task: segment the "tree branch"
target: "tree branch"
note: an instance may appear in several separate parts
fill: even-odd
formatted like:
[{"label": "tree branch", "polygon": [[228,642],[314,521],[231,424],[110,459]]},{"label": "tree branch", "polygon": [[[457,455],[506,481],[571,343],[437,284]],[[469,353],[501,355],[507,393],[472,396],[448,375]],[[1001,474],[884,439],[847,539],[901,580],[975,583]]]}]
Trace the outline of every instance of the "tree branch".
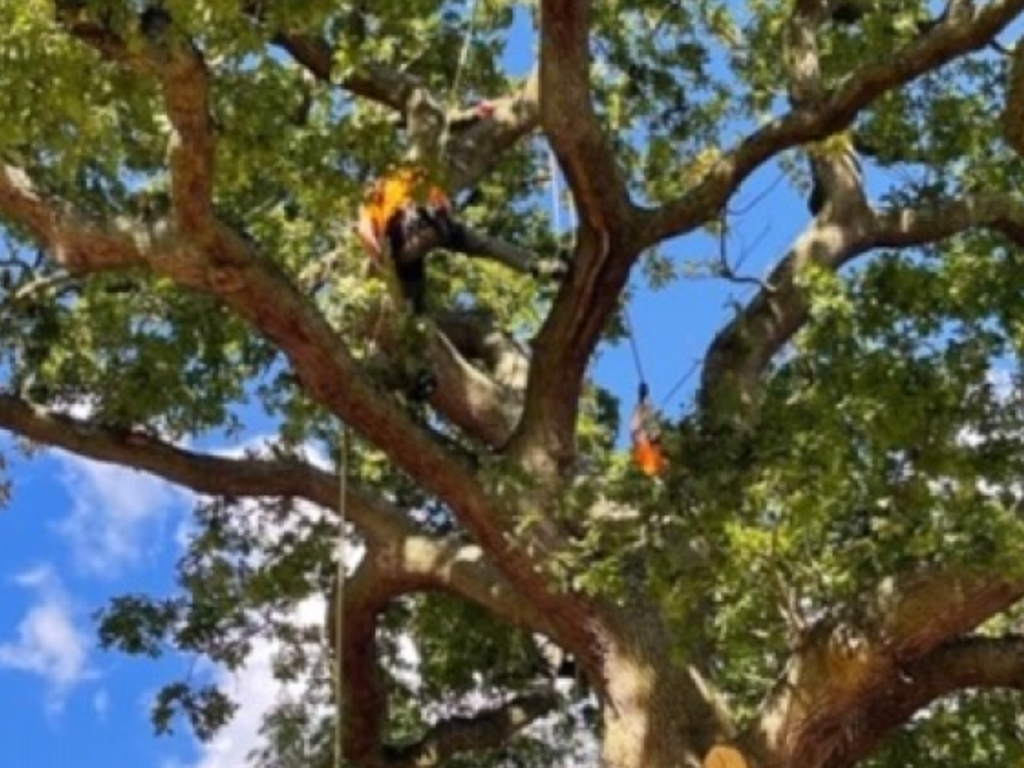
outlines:
[{"label": "tree branch", "polygon": [[930,203],[916,208],[897,208],[875,212],[869,236],[874,247],[905,248],[937,242],[975,228],[988,228],[998,232],[1017,245],[1024,246],[1024,202],[1007,194],[982,194]]},{"label": "tree branch", "polygon": [[[31,405],[17,396],[0,393],[0,427],[32,441],[62,449],[86,458],[145,471],[198,493],[216,496],[254,497],[294,497],[306,500],[325,508],[336,508],[338,495],[337,477],[298,460],[234,459],[198,453],[178,448],[142,431],[105,426]],[[347,512],[353,523],[370,539],[391,537],[398,532],[408,533],[410,525],[402,513],[366,492],[356,489],[346,498]]]},{"label": "tree branch", "polygon": [[488,172],[495,162],[524,137],[532,133],[540,125],[539,80],[539,69],[535,69],[522,85],[507,95],[489,100],[492,111],[488,119],[469,122],[463,128],[453,129],[447,152],[448,167],[447,172],[450,188],[454,192],[471,187]]},{"label": "tree branch", "polygon": [[94,21],[71,21],[66,25],[70,33],[93,48],[104,58],[136,73],[154,77],[159,81],[172,131],[169,141],[168,158],[171,181],[171,202],[178,233],[212,252],[215,258],[226,257],[243,247],[238,234],[218,220],[213,208],[216,149],[215,131],[210,113],[210,77],[203,55],[191,40],[185,39],[172,29],[170,17],[157,27],[146,28],[146,11],[139,16],[141,46],[133,45]]},{"label": "tree branch", "polygon": [[111,225],[103,226],[64,206],[55,205],[44,197],[21,168],[0,163],[0,214],[8,221],[27,230],[36,241],[49,251],[51,258],[73,274],[79,274],[126,269],[143,265],[144,261],[136,243],[148,238],[149,234],[145,229],[125,219],[116,219]]},{"label": "tree branch", "polygon": [[836,270],[876,247],[909,247],[937,242],[977,227],[998,231],[1014,243],[1024,246],[1024,203],[1009,195],[991,194],[930,203],[919,208],[902,208],[873,211],[859,207],[841,210],[845,221],[832,223],[832,215],[814,222],[801,236],[767,281],[772,290],[760,292],[715,338],[707,354],[699,397],[703,412],[711,425],[723,425],[724,419],[741,428],[751,425],[756,416],[760,394],[760,378],[770,361],[807,319],[808,302],[796,278],[809,265]]},{"label": "tree branch", "polygon": [[[376,650],[377,622],[389,602],[404,594],[429,589],[452,591],[475,600],[514,625],[545,633],[550,628],[549,622],[529,601],[510,596],[499,581],[478,579],[489,570],[479,562],[479,549],[450,539],[440,545],[424,536],[407,536],[371,544],[364,557],[341,591],[341,614],[338,613],[338,594],[331,597],[327,620],[336,659],[340,658],[344,752],[356,764],[366,766],[410,766],[437,763],[422,763],[430,756],[446,759],[458,752],[490,748],[500,745],[527,724],[555,706],[555,701],[546,696],[527,697],[473,719],[456,718],[438,724],[415,744],[397,748],[383,747],[382,736],[387,718],[387,695],[381,679]],[[474,587],[469,595],[451,587],[459,584]],[[340,618],[345,632],[335,631]]]},{"label": "tree branch", "polygon": [[617,156],[597,117],[591,100],[590,57],[591,0],[548,0],[541,5],[540,98],[542,124],[567,179],[579,219],[577,242],[570,274],[535,342],[535,358],[523,418],[511,449],[535,477],[554,483],[558,477],[569,472],[574,462],[576,416],[584,372],[607,321],[616,308],[631,267],[640,250],[631,222],[631,206]]},{"label": "tree branch", "polygon": [[813,105],[798,108],[766,124],[725,155],[698,186],[679,199],[659,208],[641,213],[640,245],[644,248],[666,239],[689,231],[720,211],[735,189],[763,163],[781,151],[829,136],[848,127],[858,113],[888,92],[940,67],[958,57],[983,48],[1024,10],[1024,0],[994,0],[966,19],[939,24],[928,34],[882,61],[865,67],[847,78]]},{"label": "tree branch", "polygon": [[[813,187],[809,203],[812,213],[817,215],[825,208],[824,215],[835,215],[839,221],[844,215],[864,208],[867,204],[859,162],[850,141],[846,136],[838,135],[809,150]],[[786,29],[784,59],[789,77],[788,87],[790,103],[796,109],[813,109],[819,105],[825,94],[821,74],[818,37],[822,23],[828,18],[829,9],[825,3],[808,0],[796,4]]]},{"label": "tree branch", "polygon": [[858,717],[856,738],[850,739],[825,763],[825,768],[850,768],[875,751],[888,736],[929,704],[945,696],[971,688],[991,689],[996,688],[1024,691],[1024,638],[1018,634],[1000,637],[967,636],[943,644],[921,659],[902,668],[900,678],[894,681],[867,706],[862,707]]},{"label": "tree branch", "polygon": [[[365,557],[346,581],[340,595],[331,595],[327,625],[334,649],[341,700],[336,703],[342,726],[341,733],[343,752],[351,764],[372,768],[381,766],[382,733],[388,717],[387,698],[377,657],[376,642],[378,616],[385,608],[392,595],[381,581],[373,559]],[[341,597],[341,613],[337,609],[338,597]],[[344,631],[337,630],[339,619]]]},{"label": "tree branch", "polygon": [[827,7],[825,3],[812,0],[797,0],[785,28],[783,58],[788,78],[788,87],[790,103],[796,108],[811,107],[820,102],[824,92],[821,77],[818,37],[821,24],[827,19]]},{"label": "tree branch", "polygon": [[[437,121],[450,125],[450,134],[445,158],[447,165],[445,173],[450,192],[454,193],[471,186],[484,176],[502,154],[539,125],[539,78],[536,70],[514,92],[490,100],[491,114],[487,119],[466,120],[465,109],[457,106],[450,114],[437,113]],[[341,80],[338,85],[354,95],[383,105],[405,115],[413,93],[424,88],[424,83],[415,76],[369,62],[358,71]],[[272,42],[287,52],[318,79],[324,82],[332,82],[332,49],[326,40],[309,34],[286,31],[275,35]]]},{"label": "tree branch", "polygon": [[1024,598],[1024,580],[978,569],[925,570],[881,582],[872,599],[858,609],[857,616],[847,621],[824,621],[815,626],[791,660],[784,678],[762,707],[758,738],[779,765],[825,765],[849,748],[846,742],[856,741],[872,710],[905,687],[909,671],[932,662],[925,662],[933,652]]},{"label": "tree branch", "polygon": [[203,56],[190,41],[164,40],[155,45],[150,54],[161,83],[167,112],[172,128],[168,156],[171,179],[171,202],[177,223],[183,232],[210,246],[215,246],[217,238],[228,236],[228,229],[217,224],[213,206],[213,194],[215,179],[215,136],[210,110],[210,89],[209,76]]},{"label": "tree branch", "polygon": [[[366,63],[361,70],[341,80],[339,85],[354,95],[385,105],[399,112],[403,112],[409,97],[414,89],[422,87],[422,82],[412,75],[372,63]],[[325,83],[332,83],[333,53],[330,45],[325,39],[310,34],[291,31],[282,31],[273,36],[271,42],[285,51],[319,80]]]},{"label": "tree branch", "polygon": [[1003,134],[1009,145],[1019,156],[1024,157],[1024,39],[1018,39],[1012,54],[1008,76],[1006,101],[1002,117]]},{"label": "tree branch", "polygon": [[500,747],[525,727],[555,709],[558,704],[558,697],[552,690],[518,697],[501,706],[482,711],[471,717],[455,717],[440,721],[421,739],[411,745],[388,749],[386,753],[388,768],[434,768],[442,765],[461,752],[477,752]]},{"label": "tree branch", "polygon": [[591,0],[544,0],[541,4],[540,75],[540,105],[543,128],[564,172],[580,217],[580,225],[605,234],[616,228],[629,207],[624,178],[616,160],[616,154],[601,126],[592,104],[590,39],[591,29]]},{"label": "tree branch", "polygon": [[522,391],[498,382],[467,362],[442,333],[431,336],[430,355],[439,386],[430,401],[439,411],[468,434],[483,441],[494,449],[503,447],[515,428],[522,409]]},{"label": "tree branch", "polygon": [[[0,427],[30,440],[69,451],[86,458],[144,471],[200,494],[239,497],[291,497],[303,499],[326,509],[337,509],[339,485],[337,476],[296,459],[229,458],[183,450],[141,431],[109,427],[71,416],[35,407],[14,396],[0,393]],[[345,500],[346,520],[355,526],[370,544],[386,555],[390,578],[408,589],[439,589],[457,594],[482,606],[517,625],[544,632],[549,624],[512,590],[484,560],[479,548],[453,539],[440,539],[422,534],[406,514],[371,491],[348,482]]]},{"label": "tree branch", "polygon": [[755,423],[761,399],[761,376],[772,358],[806,321],[809,310],[808,300],[800,281],[801,274],[811,267],[835,270],[872,246],[866,235],[866,224],[861,215],[841,226],[819,218],[809,225],[767,279],[768,290],[763,289],[740,312],[738,316],[718,332],[707,351],[698,398],[702,418],[713,431],[722,428],[747,430]]},{"label": "tree branch", "polygon": [[435,315],[435,320],[445,336],[456,348],[462,356],[477,363],[499,384],[521,394],[525,390],[527,374],[530,362],[527,350],[506,332],[496,325],[494,318],[487,310],[453,311]]}]

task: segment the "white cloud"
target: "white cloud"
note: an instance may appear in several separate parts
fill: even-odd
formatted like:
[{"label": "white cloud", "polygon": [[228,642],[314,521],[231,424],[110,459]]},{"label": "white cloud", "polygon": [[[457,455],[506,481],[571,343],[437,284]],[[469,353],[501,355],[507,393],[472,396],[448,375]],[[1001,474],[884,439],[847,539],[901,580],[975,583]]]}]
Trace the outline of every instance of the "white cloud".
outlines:
[{"label": "white cloud", "polygon": [[[279,649],[278,644],[268,641],[257,641],[243,666],[236,674],[218,670],[214,682],[223,687],[227,694],[238,703],[239,707],[229,724],[210,742],[201,746],[198,762],[191,768],[237,768],[248,763],[248,755],[264,743],[259,731],[264,715],[275,705],[283,701],[294,700],[303,697],[304,680],[284,684],[274,679],[273,660]],[[294,620],[304,624],[320,624],[324,614],[324,603],[321,597],[310,597],[295,608]]]},{"label": "white cloud", "polygon": [[56,525],[56,529],[70,541],[77,565],[84,571],[93,575],[108,577],[115,576],[126,566],[136,565],[146,556],[153,556],[162,539],[159,535],[168,510],[188,497],[184,492],[165,482],[143,473],[113,465],[103,464],[60,453],[57,460],[63,465],[62,481],[72,498],[72,507],[68,516]]},{"label": "white cloud", "polygon": [[15,669],[40,676],[48,683],[47,709],[54,714],[59,712],[72,688],[85,679],[93,676],[87,662],[89,640],[87,634],[75,624],[72,605],[57,575],[50,565],[43,565],[21,574],[14,579],[17,584],[36,593],[39,599],[25,614],[16,629],[16,638],[0,644],[0,668]]},{"label": "white cloud", "polygon": [[[187,767],[173,760],[166,763],[163,768],[235,768],[249,764],[249,756],[266,743],[260,731],[265,715],[281,702],[300,700],[306,693],[306,681],[303,677],[286,685],[275,679],[273,669],[274,660],[281,649],[278,643],[260,638],[253,641],[252,649],[243,665],[233,673],[218,667],[213,669],[211,682],[222,688],[239,706],[228,724],[208,743],[199,745],[199,753],[195,762]],[[237,522],[264,543],[272,543],[301,520],[315,520],[328,513],[315,505],[301,502],[296,503],[293,517],[283,521],[261,513],[258,500],[249,500],[244,503]],[[296,624],[322,626],[325,612],[325,603],[322,596],[314,595],[299,603],[289,619]],[[227,446],[211,453],[228,458],[239,458],[252,451],[263,453],[274,436],[255,436],[241,445]],[[190,537],[194,532],[194,523],[186,518],[174,530],[174,539],[180,548],[186,548]],[[309,447],[304,457],[315,465],[330,469],[330,462],[324,454]],[[362,556],[363,547],[349,545],[346,558],[354,564]],[[259,555],[255,554],[250,565],[259,565]]]},{"label": "white cloud", "polygon": [[986,374],[986,380],[995,390],[996,397],[1000,399],[1007,399],[1013,394],[1017,384],[1014,371],[1011,369],[997,366],[990,369]]}]

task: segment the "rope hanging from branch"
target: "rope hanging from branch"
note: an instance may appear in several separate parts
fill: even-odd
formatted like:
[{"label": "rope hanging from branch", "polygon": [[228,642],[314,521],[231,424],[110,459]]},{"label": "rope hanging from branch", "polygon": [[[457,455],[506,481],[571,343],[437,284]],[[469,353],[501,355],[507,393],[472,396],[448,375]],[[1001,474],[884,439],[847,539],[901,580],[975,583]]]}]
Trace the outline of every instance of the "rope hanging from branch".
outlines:
[{"label": "rope hanging from branch", "polygon": [[349,445],[347,427],[342,423],[339,445],[339,471],[337,508],[338,514],[338,523],[336,553],[335,594],[331,597],[335,600],[334,625],[331,629],[334,635],[335,657],[335,702],[336,714],[335,719],[334,764],[335,768],[343,768],[344,762],[342,697],[344,688],[343,656],[344,626],[344,603],[346,572],[346,560],[348,555],[347,538],[347,490],[349,469],[348,465]]}]

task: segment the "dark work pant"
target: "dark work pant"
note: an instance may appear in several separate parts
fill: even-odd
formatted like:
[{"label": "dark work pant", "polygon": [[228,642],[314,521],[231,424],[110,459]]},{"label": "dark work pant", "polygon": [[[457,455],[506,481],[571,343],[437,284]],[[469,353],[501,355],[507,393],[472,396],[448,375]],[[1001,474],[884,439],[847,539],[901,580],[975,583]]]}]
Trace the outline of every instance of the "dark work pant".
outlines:
[{"label": "dark work pant", "polygon": [[457,250],[463,247],[464,234],[462,227],[449,216],[447,212],[421,206],[404,210],[393,216],[386,229],[391,256],[404,297],[409,301],[415,314],[423,314],[426,310],[426,257],[434,248],[451,248]]}]

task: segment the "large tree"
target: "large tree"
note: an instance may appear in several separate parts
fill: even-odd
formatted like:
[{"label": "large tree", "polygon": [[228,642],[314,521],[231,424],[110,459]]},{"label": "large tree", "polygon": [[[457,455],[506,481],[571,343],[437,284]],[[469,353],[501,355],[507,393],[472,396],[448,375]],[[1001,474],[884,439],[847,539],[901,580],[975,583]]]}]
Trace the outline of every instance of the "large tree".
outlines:
[{"label": "large tree", "polygon": [[[195,535],[181,563],[178,594],[117,599],[99,626],[105,643],[139,654],[173,646],[237,666],[255,636],[275,636],[288,650],[278,668],[309,686],[305,702],[269,714],[267,765],[325,765],[338,758],[366,768],[547,760],[563,738],[523,735],[525,725],[559,714],[566,729],[592,729],[609,768],[689,766],[844,768],[858,763],[1019,765],[1024,638],[1013,629],[1024,595],[1024,528],[1020,508],[1024,408],[1016,371],[1024,334],[1024,168],[1024,50],[1010,39],[1024,0],[926,2],[861,0],[681,4],[657,0],[274,2],[218,0],[3,0],[0,4],[0,215],[7,241],[0,267],[0,427],[27,440],[152,473],[200,494]],[[641,476],[616,445],[616,407],[589,374],[596,349],[621,336],[628,280],[641,264],[654,287],[688,276],[672,242],[700,231],[719,245],[718,257],[695,267],[751,291],[708,342],[692,407],[665,433],[672,469],[658,481]],[[431,263],[431,321],[415,335],[358,254],[349,229],[365,183],[412,153],[449,187],[485,250],[516,248],[547,256],[560,246],[546,210],[549,147],[574,205],[570,275],[557,286],[452,257]],[[799,232],[762,279],[739,269],[735,233],[796,189],[810,203]],[[181,707],[205,735],[231,710],[219,692],[170,681],[156,708],[160,723]],[[318,593],[331,605],[322,630],[310,636],[289,621],[289,606]],[[407,397],[409,360],[432,369],[440,385],[425,405]],[[198,449],[256,429],[273,434],[257,448],[232,456]],[[336,532],[347,525],[347,569],[339,584]],[[572,685],[558,684],[552,651],[574,669]],[[517,80],[507,68],[533,49],[537,62]],[[408,644],[420,649],[414,676],[400,674]],[[683,303],[665,333],[697,322]]]}]

